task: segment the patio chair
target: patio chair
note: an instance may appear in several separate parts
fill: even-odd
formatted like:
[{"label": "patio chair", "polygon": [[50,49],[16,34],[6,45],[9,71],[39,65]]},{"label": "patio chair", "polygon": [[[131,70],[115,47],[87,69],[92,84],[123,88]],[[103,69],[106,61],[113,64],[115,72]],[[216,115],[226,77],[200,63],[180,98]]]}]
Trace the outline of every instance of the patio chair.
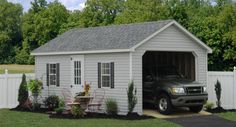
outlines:
[{"label": "patio chair", "polygon": [[95,89],[93,93],[93,100],[92,98],[88,105],[88,111],[94,111],[92,112],[96,111],[100,111],[101,109],[102,104],[104,100],[105,94],[105,89],[101,88],[97,89]]},{"label": "patio chair", "polygon": [[68,88],[63,88],[61,91],[61,92],[63,96],[65,105],[65,109],[68,111],[71,110],[71,106],[68,104],[73,103],[74,99],[73,100],[73,96],[71,92]]}]

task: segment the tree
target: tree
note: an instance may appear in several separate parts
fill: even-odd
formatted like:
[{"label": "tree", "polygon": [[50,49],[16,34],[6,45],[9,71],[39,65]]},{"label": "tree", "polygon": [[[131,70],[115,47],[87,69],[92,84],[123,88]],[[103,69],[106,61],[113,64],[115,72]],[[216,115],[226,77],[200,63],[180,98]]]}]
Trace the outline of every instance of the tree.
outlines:
[{"label": "tree", "polygon": [[3,63],[11,63],[15,60],[13,59],[15,54],[14,49],[14,47],[19,45],[19,42],[21,42],[21,24],[22,8],[20,4],[15,4],[8,2],[5,0],[0,0],[0,41],[0,64]]},{"label": "tree", "polygon": [[114,22],[116,15],[122,11],[122,6],[125,0],[87,0],[86,5],[83,11],[82,10],[80,24],[83,27],[95,26],[108,25],[114,23]]},{"label": "tree", "polygon": [[76,11],[70,12],[69,18],[68,16],[67,22],[66,22],[62,24],[60,29],[59,34],[61,34],[71,29],[75,28],[79,28],[80,26],[80,21],[79,23],[80,19],[80,14],[82,13],[78,10],[74,10]]},{"label": "tree", "polygon": [[216,84],[215,85],[215,89],[217,100],[217,102],[216,103],[218,108],[222,107],[221,106],[221,99],[220,101],[221,97],[221,89],[222,91],[221,87],[221,83],[217,80]]},{"label": "tree", "polygon": [[136,104],[137,104],[137,97],[136,96],[137,92],[137,88],[135,88],[134,83],[132,80],[129,84],[127,92],[128,102],[128,109],[129,113],[128,111],[129,114],[133,112],[134,109]]},{"label": "tree", "polygon": [[62,4],[57,1],[48,4],[44,4],[43,0],[39,0],[42,2],[37,2],[37,0],[34,1],[36,2],[32,3],[31,2],[32,6],[28,13],[24,15],[23,20],[23,27],[22,25],[23,37],[24,39],[22,44],[22,48],[19,54],[17,54],[16,59],[17,57],[16,61],[21,64],[31,64],[35,61],[34,60],[31,55],[30,57],[30,52],[34,49],[44,44],[50,40],[56,37],[59,33],[62,25],[67,22],[67,18],[69,17],[69,13],[66,8]]},{"label": "tree", "polygon": [[23,74],[22,77],[22,79],[19,90],[18,97],[19,106],[22,107],[24,105],[28,98],[28,92],[26,78],[25,74]]},{"label": "tree", "polygon": [[122,12],[117,14],[117,16],[115,20],[115,23],[120,24],[127,23],[131,23],[149,21],[156,21],[162,19],[167,19],[168,15],[168,9],[161,0],[127,0],[124,4],[123,10]]}]

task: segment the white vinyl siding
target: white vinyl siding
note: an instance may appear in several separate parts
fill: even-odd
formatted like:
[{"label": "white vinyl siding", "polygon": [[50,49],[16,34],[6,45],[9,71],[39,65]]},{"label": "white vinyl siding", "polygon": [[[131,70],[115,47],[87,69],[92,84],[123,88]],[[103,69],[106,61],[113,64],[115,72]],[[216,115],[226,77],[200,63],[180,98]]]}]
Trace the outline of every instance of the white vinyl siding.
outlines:
[{"label": "white vinyl siding", "polygon": [[[60,55],[56,56],[36,56],[35,59],[35,75],[37,79],[42,79],[43,81],[43,86],[42,93],[41,93],[43,97],[44,98],[50,95],[57,95],[62,97],[61,93],[64,88],[68,89],[70,90],[73,83],[71,80],[71,78],[73,75],[73,73],[71,73],[71,60],[70,56],[66,55]],[[46,76],[46,65],[49,63],[59,63],[60,65],[60,87],[58,87],[55,85],[51,85],[47,86],[46,81],[47,80]]]},{"label": "white vinyl siding", "polygon": [[129,53],[106,53],[102,54],[87,54],[84,56],[85,60],[85,65],[84,63],[85,69],[85,81],[91,83],[91,92],[92,92],[96,89],[98,89],[98,63],[113,63],[114,61],[114,88],[103,87],[101,87],[105,89],[105,98],[103,103],[102,110],[105,111],[105,103],[106,99],[111,98],[115,99],[117,102],[119,110],[119,114],[126,114],[127,112],[128,107],[127,100],[127,93],[126,91],[128,87],[129,79]]}]

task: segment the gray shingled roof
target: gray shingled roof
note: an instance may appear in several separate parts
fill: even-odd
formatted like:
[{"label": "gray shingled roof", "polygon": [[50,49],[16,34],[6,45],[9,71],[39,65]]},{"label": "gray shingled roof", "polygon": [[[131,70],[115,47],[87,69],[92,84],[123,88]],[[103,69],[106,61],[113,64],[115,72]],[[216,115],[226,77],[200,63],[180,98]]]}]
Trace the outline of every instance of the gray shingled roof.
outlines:
[{"label": "gray shingled roof", "polygon": [[35,53],[57,52],[78,51],[100,50],[113,49],[129,49],[131,48],[145,39],[149,36],[169,23],[174,20],[166,20],[162,21],[152,22],[137,23],[133,24],[115,25],[98,27],[94,27],[77,29],[73,29],[68,31],[52,40],[36,49],[31,53]]}]

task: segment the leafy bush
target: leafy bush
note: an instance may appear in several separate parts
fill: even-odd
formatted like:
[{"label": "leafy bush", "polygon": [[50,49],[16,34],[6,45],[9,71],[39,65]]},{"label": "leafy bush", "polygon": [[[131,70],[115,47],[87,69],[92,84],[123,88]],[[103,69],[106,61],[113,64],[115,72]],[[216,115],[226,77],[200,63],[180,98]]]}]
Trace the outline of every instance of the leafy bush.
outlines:
[{"label": "leafy bush", "polygon": [[74,117],[84,117],[84,109],[81,108],[81,106],[72,106],[71,112]]},{"label": "leafy bush", "polygon": [[112,99],[107,99],[106,102],[106,112],[110,115],[116,115],[118,111],[118,106],[116,100]]},{"label": "leafy bush", "polygon": [[137,92],[137,88],[134,87],[134,84],[132,80],[129,84],[128,91],[127,90],[128,102],[128,107],[129,113],[132,113],[134,108],[135,108],[135,106],[137,103],[137,97],[136,96]]},{"label": "leafy bush", "polygon": [[42,82],[36,79],[34,80],[30,80],[28,83],[28,89],[33,93],[40,93],[42,86]]},{"label": "leafy bush", "polygon": [[221,91],[222,91],[221,87],[221,83],[217,80],[216,84],[215,85],[215,91],[217,99],[216,105],[218,106],[216,107],[221,107],[221,99],[220,101],[221,97]]},{"label": "leafy bush", "polygon": [[56,111],[57,114],[62,114],[64,110],[64,108],[63,107],[59,107],[53,110]]},{"label": "leafy bush", "polygon": [[18,96],[19,106],[23,106],[27,100],[29,95],[28,96],[28,92],[26,78],[25,74],[23,74],[22,79],[19,90],[19,92]]},{"label": "leafy bush", "polygon": [[57,112],[57,114],[62,114],[62,112],[63,112],[65,108],[65,104],[64,100],[60,99],[59,102],[58,108],[57,108],[53,110]]},{"label": "leafy bush", "polygon": [[59,107],[59,103],[60,101],[59,97],[55,95],[53,95],[49,96],[47,99],[46,97],[45,104],[49,109],[53,110]]},{"label": "leafy bush", "polygon": [[214,103],[208,102],[204,105],[204,107],[206,110],[210,110],[214,107]]}]

